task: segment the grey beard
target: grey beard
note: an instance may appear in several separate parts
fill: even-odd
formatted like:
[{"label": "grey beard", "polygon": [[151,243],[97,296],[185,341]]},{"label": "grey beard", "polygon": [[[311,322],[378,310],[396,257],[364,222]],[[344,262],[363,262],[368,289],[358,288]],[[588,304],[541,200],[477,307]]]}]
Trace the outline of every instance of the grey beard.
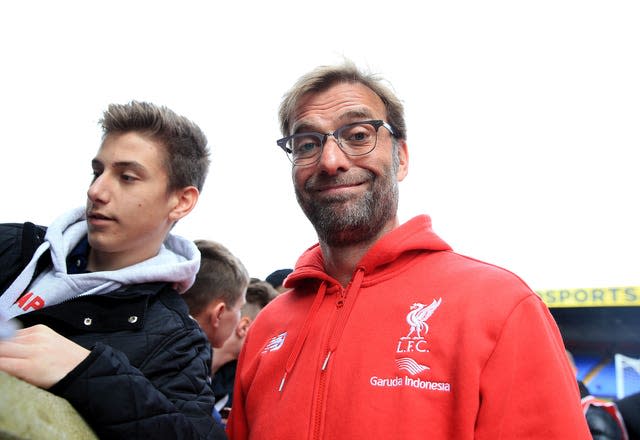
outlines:
[{"label": "grey beard", "polygon": [[398,206],[399,194],[398,183],[396,176],[399,166],[398,143],[395,137],[392,142],[392,162],[390,167],[383,175],[376,177],[370,172],[372,186],[371,191],[363,195],[361,199],[349,204],[349,196],[343,196],[320,202],[304,198],[299,189],[295,188],[296,198],[303,211],[314,227],[320,241],[332,247],[344,247],[373,240],[378,236],[388,221],[396,215]]},{"label": "grey beard", "polygon": [[374,179],[372,191],[365,194],[358,200],[349,202],[349,197],[336,197],[331,200],[320,203],[310,200],[304,200],[296,188],[296,196],[303,211],[314,227],[320,241],[332,247],[343,247],[372,240],[380,233],[388,221],[396,215],[398,201],[398,185],[392,175]]}]

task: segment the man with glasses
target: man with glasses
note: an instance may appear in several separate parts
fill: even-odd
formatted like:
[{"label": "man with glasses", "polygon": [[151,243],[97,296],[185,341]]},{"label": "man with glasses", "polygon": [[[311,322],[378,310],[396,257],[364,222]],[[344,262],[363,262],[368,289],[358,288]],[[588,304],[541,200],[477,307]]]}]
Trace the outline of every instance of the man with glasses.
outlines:
[{"label": "man with glasses", "polygon": [[284,284],[291,290],[279,296],[262,311],[250,329],[239,360],[234,401],[227,429],[232,439],[274,439],[307,438],[326,439],[586,439],[591,438],[581,411],[578,391],[557,326],[540,298],[520,278],[501,268],[454,253],[448,245],[433,232],[429,216],[421,215],[401,225],[397,217],[398,184],[408,173],[408,151],[402,103],[375,76],[361,72],[351,63],[321,67],[303,76],[285,96],[279,113],[283,138],[276,142],[292,161],[292,175],[297,200],[317,232],[319,243],[305,251]]}]

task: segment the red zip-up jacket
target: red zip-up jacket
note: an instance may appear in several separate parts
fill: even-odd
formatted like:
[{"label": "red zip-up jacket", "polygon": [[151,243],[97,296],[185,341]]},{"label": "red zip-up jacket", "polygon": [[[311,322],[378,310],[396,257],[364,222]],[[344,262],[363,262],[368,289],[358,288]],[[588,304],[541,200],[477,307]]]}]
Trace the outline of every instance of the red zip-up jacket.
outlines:
[{"label": "red zip-up jacket", "polygon": [[420,215],[385,235],[361,259],[346,289],[324,272],[321,250],[316,244],[301,257],[286,284],[293,289],[280,296],[263,309],[251,327],[240,356],[236,378],[235,395],[228,427],[230,439],[415,439],[444,440],[557,439],[591,439],[582,410],[577,383],[569,365],[559,330],[544,303],[522,280],[507,270],[454,253],[431,229],[430,217]]}]

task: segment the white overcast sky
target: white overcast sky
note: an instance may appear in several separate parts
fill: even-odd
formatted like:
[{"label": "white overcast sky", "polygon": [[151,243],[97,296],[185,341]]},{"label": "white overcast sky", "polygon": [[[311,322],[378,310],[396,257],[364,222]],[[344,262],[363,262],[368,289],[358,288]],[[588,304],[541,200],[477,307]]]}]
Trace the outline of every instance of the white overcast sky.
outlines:
[{"label": "white overcast sky", "polygon": [[640,144],[640,6],[637,1],[334,1],[311,2],[301,1],[41,1],[0,2],[0,186],[3,195],[0,222],[32,221],[47,224],[66,209],[83,204],[91,175],[90,161],[99,145],[98,118],[109,103],[145,100],[166,105],[196,121],[207,134],[212,152],[212,167],[197,209],[176,227],[176,232],[190,239],[208,238],[222,242],[245,263],[252,276],[263,278],[275,269],[293,266],[300,253],[316,241],[315,234],[298,207],[292,189],[289,163],[274,141],[280,136],[276,114],[282,94],[304,73],[318,65],[339,62],[345,57],[387,79],[405,103],[410,157],[409,177],[400,185],[400,217],[403,221],[421,213],[431,214],[436,232],[459,252],[506,267],[521,276],[533,289],[639,285],[640,216],[638,155]]}]

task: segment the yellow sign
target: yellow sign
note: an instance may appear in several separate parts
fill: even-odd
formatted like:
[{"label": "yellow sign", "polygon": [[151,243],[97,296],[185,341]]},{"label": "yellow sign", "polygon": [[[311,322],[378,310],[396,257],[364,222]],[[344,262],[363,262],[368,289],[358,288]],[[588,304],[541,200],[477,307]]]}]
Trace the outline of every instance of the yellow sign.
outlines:
[{"label": "yellow sign", "polygon": [[631,286],[627,287],[586,288],[546,290],[535,291],[550,308],[559,307],[609,307],[632,306],[640,306],[640,286]]}]

